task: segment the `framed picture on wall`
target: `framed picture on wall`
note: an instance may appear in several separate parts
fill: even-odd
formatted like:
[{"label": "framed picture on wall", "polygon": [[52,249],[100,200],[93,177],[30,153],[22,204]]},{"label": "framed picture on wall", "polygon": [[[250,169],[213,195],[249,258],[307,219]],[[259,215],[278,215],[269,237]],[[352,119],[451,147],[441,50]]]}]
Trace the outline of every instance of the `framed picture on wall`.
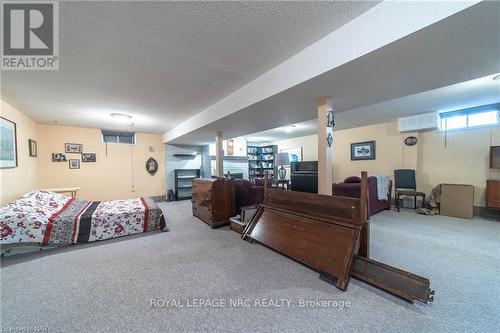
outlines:
[{"label": "framed picture on wall", "polygon": [[81,144],[69,143],[65,143],[65,153],[82,153],[83,151],[83,145]]},{"label": "framed picture on wall", "polygon": [[0,117],[0,168],[14,168],[18,166],[17,159],[17,141],[16,124],[13,122],[2,117]]},{"label": "framed picture on wall", "polygon": [[66,154],[62,153],[52,153],[52,162],[63,162],[67,161],[67,157]]},{"label": "framed picture on wall", "polygon": [[29,156],[32,157],[37,157],[37,142],[33,140],[29,139],[28,138],[29,150]]},{"label": "framed picture on wall", "polygon": [[82,162],[96,162],[96,154],[94,153],[82,153]]},{"label": "framed picture on wall", "polygon": [[154,158],[150,157],[147,161],[146,164],[146,168],[147,172],[153,175],[158,171],[158,163]]},{"label": "framed picture on wall", "polygon": [[69,162],[69,168],[72,169],[80,169],[80,160],[78,159],[70,159]]},{"label": "framed picture on wall", "polygon": [[281,149],[280,152],[287,152],[289,155],[289,159],[290,163],[293,162],[299,162],[303,161],[303,147],[299,147],[295,148]]},{"label": "framed picture on wall", "polygon": [[374,160],[376,157],[375,152],[376,154],[375,146],[376,142],[374,141],[369,141],[365,142],[351,143],[351,160]]}]

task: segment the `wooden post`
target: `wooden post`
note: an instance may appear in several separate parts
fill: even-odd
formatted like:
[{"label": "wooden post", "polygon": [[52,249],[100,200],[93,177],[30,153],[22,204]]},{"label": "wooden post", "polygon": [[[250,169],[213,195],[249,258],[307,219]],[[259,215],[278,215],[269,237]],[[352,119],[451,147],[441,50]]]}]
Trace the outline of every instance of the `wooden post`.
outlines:
[{"label": "wooden post", "polygon": [[268,171],[265,171],[264,180],[264,198],[263,202],[266,203],[267,199],[267,191],[269,178]]},{"label": "wooden post", "polygon": [[223,171],[223,147],[222,142],[223,144],[222,136],[222,132],[218,131],[216,134],[216,176],[218,177],[222,177],[224,176]]},{"label": "wooden post", "polygon": [[333,158],[332,147],[328,147],[327,139],[329,135],[333,135],[333,127],[327,127],[327,120],[328,112],[333,110],[333,105],[332,98],[328,96],[317,98],[318,131],[318,194],[332,195],[333,171]]},{"label": "wooden post", "polygon": [[368,215],[367,210],[367,172],[363,170],[361,174],[360,205],[360,220],[362,227],[360,237],[360,244],[358,254],[367,258],[369,257],[369,249],[370,227],[369,222],[367,218]]}]

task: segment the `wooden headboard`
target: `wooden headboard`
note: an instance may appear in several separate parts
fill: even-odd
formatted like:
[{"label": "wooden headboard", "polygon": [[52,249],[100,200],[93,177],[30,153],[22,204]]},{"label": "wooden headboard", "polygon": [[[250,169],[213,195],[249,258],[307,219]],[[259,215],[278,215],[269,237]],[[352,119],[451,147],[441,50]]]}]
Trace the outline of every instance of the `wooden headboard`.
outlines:
[{"label": "wooden headboard", "polygon": [[353,198],[287,191],[266,187],[264,202],[260,204],[253,218],[243,231],[242,238],[251,241],[255,241],[286,255],[319,271],[323,279],[333,283],[341,290],[346,290],[351,276],[371,284],[412,302],[416,299],[426,302],[432,299],[429,280],[376,261],[368,259],[369,249],[369,224],[367,220],[367,173],[362,171],[361,180],[361,198]]}]

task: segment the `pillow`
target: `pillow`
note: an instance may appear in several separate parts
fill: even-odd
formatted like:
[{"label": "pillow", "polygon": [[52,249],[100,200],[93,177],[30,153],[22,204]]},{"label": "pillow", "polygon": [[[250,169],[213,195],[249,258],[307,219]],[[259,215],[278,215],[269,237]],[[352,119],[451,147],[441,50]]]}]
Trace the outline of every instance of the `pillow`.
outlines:
[{"label": "pillow", "polygon": [[44,190],[34,190],[32,191],[27,193],[22,196],[21,198],[35,198],[35,200],[43,200],[48,201],[52,200],[61,202],[65,202],[69,200],[71,198],[62,194],[48,191]]},{"label": "pillow", "polygon": [[349,176],[351,177],[347,177],[344,181],[344,183],[361,183],[361,178],[357,176]]}]

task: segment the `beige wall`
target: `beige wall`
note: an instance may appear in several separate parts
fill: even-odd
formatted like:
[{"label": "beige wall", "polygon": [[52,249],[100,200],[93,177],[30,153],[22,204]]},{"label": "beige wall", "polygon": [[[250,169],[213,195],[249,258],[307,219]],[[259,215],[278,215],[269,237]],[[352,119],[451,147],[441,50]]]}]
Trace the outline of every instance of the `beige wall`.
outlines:
[{"label": "beige wall", "polygon": [[[369,175],[374,175],[385,174],[392,178],[394,169],[405,167],[405,153],[403,139],[401,134],[397,132],[396,122],[391,122],[347,130],[337,131],[334,136],[335,140],[334,149],[334,181],[339,182],[351,175],[358,175],[363,171],[367,171]],[[350,147],[351,143],[367,141],[372,141],[376,141],[376,160],[351,161],[350,156]]]},{"label": "beige wall", "polygon": [[[106,156],[106,145],[102,143],[101,130],[97,129],[46,125],[39,125],[38,129],[39,137],[39,167],[40,177],[39,188],[66,187],[80,187],[79,197],[90,200],[100,200],[121,199],[142,196],[150,196],[161,195],[165,194],[164,149],[161,135],[155,134],[136,133],[136,145],[108,144]],[[68,162],[51,162],[51,153],[64,153],[64,143],[76,143],[83,144],[84,152],[96,153],[96,163],[81,163],[81,169],[69,169]],[[145,163],[149,157],[155,158],[160,166],[158,171],[153,177],[145,170]],[[69,158],[81,159],[80,154],[67,154]],[[148,146],[153,146],[155,151],[150,154]]]},{"label": "beige wall", "polygon": [[[143,196],[163,195],[165,191],[164,148],[162,136],[157,134],[136,133],[136,145],[108,144],[106,155],[106,145],[102,143],[101,130],[97,129],[46,125],[40,125],[12,106],[1,99],[1,116],[16,123],[17,131],[18,168],[0,169],[0,200],[1,204],[7,203],[32,190],[38,188],[80,187],[79,197],[90,200],[102,200],[119,199]],[[52,153],[64,153],[64,143],[79,143],[84,145],[84,152],[96,153],[97,163],[81,163],[80,169],[69,169],[69,162],[52,162]],[[153,176],[146,172],[145,163],[149,157],[155,158],[159,164],[158,172]],[[28,149],[28,139],[36,140],[38,145],[38,157],[29,157]],[[80,154],[68,154],[68,158],[81,159]],[[149,152],[149,146],[154,147],[154,152]]]},{"label": "beige wall", "polygon": [[38,175],[37,162],[37,158],[33,157],[29,157],[28,139],[37,140],[38,136],[36,123],[31,119],[5,101],[1,100],[1,116],[16,123],[17,141],[17,149],[18,167],[5,169],[0,169],[0,204],[8,203],[23,194],[36,188]]},{"label": "beige wall", "polygon": [[[437,184],[445,183],[472,184],[475,188],[475,206],[485,206],[485,187],[486,179],[490,177],[500,177],[499,173],[488,168],[489,145],[500,145],[500,127],[472,129],[452,132],[448,132],[447,146],[445,147],[443,132],[432,131],[409,133],[398,133],[396,121],[386,123],[338,131],[334,132],[333,176],[334,182],[339,182],[351,175],[359,175],[361,171],[367,171],[369,175],[386,174],[392,179],[394,170],[400,168],[409,168],[417,170],[417,188],[427,193]],[[304,160],[317,160],[317,135],[272,142],[278,146],[278,150],[285,148],[304,147]],[[376,140],[376,160],[350,161],[350,143]],[[415,135],[419,141],[416,146],[409,147],[404,144],[404,138]]]},{"label": "beige wall", "polygon": [[472,184],[475,188],[475,205],[480,206],[485,206],[485,187],[487,178],[499,178],[498,170],[489,170],[489,149],[490,145],[500,145],[500,127],[491,128],[471,129],[460,131],[448,132],[447,137],[447,144],[445,148],[444,133],[438,133],[434,131],[420,133],[419,139],[418,180],[419,187],[427,193],[438,183]]},{"label": "beige wall", "polygon": [[[17,124],[18,168],[0,169],[0,203],[4,204],[35,188],[60,187],[81,187],[80,197],[91,200],[104,200],[165,194],[164,149],[161,135],[137,133],[137,145],[108,145],[106,157],[106,147],[102,142],[100,129],[96,129],[45,125],[39,125],[21,112],[2,100],[1,105],[1,116]],[[333,170],[334,182],[342,181],[345,177],[358,174],[365,169],[370,175],[385,174],[393,178],[393,170],[399,168],[411,168],[417,170],[417,180],[418,188],[427,193],[438,183],[453,183],[470,184],[475,187],[475,205],[485,206],[485,182],[488,177],[500,178],[500,172],[488,168],[489,145],[500,145],[500,127],[472,129],[447,133],[446,147],[444,133],[435,131],[412,133],[398,133],[396,122],[379,124],[334,132],[334,145]],[[69,169],[68,162],[51,162],[51,153],[64,151],[65,142],[83,143],[85,152],[97,153],[97,163],[81,163],[81,169]],[[303,137],[272,142],[280,149],[303,147],[303,160],[317,160],[317,134]],[[350,143],[376,140],[376,160],[362,161],[350,161]],[[145,162],[149,157],[153,157],[159,162],[159,170],[155,176],[149,175],[145,169]],[[38,158],[28,156],[28,138],[38,140]],[[410,135],[418,136],[418,145],[411,147],[405,146],[403,140]],[[69,154],[69,158],[80,158],[79,154]],[[149,154],[149,146],[154,146],[155,152]]]},{"label": "beige wall", "polygon": [[277,141],[270,144],[278,145],[278,151],[280,152],[284,149],[303,147],[303,161],[314,161],[318,160],[318,151],[317,147],[318,135],[310,135],[308,136],[300,137],[283,140]]},{"label": "beige wall", "polygon": [[[278,152],[280,152],[284,149],[296,148],[301,147],[303,152],[303,161],[314,161],[318,160],[318,144],[317,146],[318,139],[318,135],[310,135],[306,136],[277,141],[268,144],[278,145]],[[290,179],[290,166],[285,166],[286,171],[287,169],[286,179]]]}]

